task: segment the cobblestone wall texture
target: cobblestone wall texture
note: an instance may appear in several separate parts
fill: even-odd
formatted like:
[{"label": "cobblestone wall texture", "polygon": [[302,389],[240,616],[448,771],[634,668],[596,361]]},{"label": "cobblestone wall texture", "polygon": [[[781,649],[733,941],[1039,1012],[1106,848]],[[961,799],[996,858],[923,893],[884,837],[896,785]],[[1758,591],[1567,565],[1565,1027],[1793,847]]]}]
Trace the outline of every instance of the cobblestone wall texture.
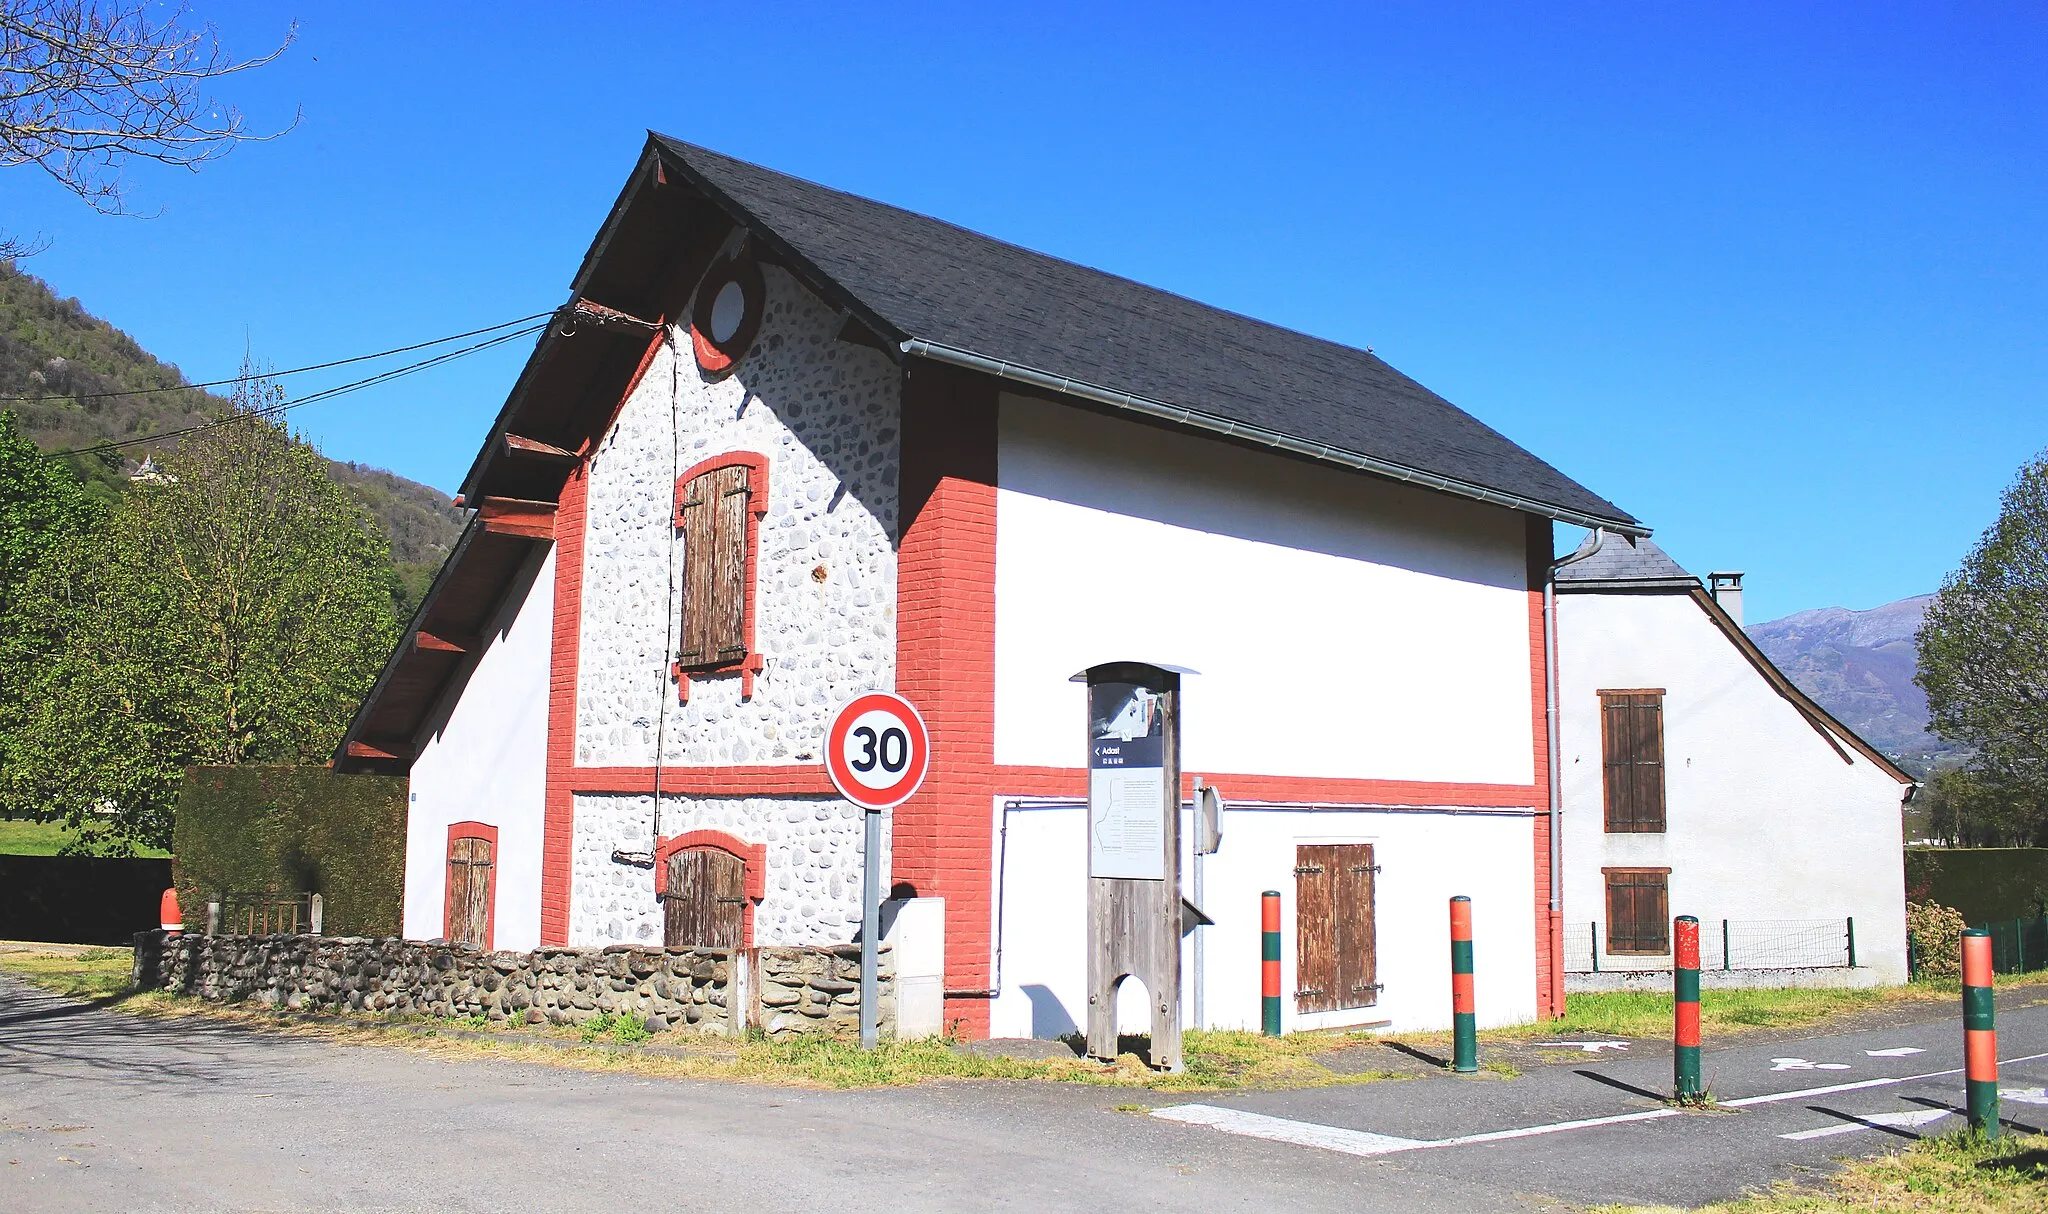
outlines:
[{"label": "cobblestone wall texture", "polygon": [[[855,1034],[859,1026],[859,948],[758,948],[736,954],[727,950],[641,948],[619,945],[599,949],[545,948],[531,952],[484,952],[473,947],[402,939],[295,935],[245,936],[190,934],[175,937],[156,930],[135,937],[135,981],[138,989],[161,989],[214,1002],[245,1002],[294,1011],[365,1011],[452,1017],[481,1015],[494,1022],[572,1024],[603,1013],[640,1017],[650,1030],[730,1034],[752,1022],[777,1037],[810,1032]],[[880,952],[882,1033],[894,1034],[894,967],[891,949]],[[748,973],[751,990],[735,991],[735,967]]]},{"label": "cobblestone wall texture", "polygon": [[[694,797],[663,794],[660,830],[665,838],[697,830],[717,830],[766,847],[765,897],[753,908],[756,946],[829,946],[853,940],[860,921],[862,824],[859,810],[841,799],[821,797]],[[581,794],[576,797],[571,863],[575,892],[571,905],[570,944],[584,946],[614,943],[659,943],[663,932],[663,906],[656,900],[654,871],[612,861],[613,850],[653,851],[651,795]],[[889,818],[885,814],[883,872],[888,873]]]},{"label": "cobblestone wall texture", "polygon": [[[659,352],[592,459],[585,544],[576,744],[579,766],[650,766],[661,734],[664,762],[697,765],[815,762],[829,711],[854,692],[893,687],[900,397],[897,369],[876,349],[837,340],[841,319],[779,268],[765,267],[768,303],[756,345],[728,379],[709,381],[698,371],[686,330]],[[766,664],[745,702],[737,675],[692,681],[688,704],[678,704],[662,631],[680,617],[680,549],[672,523],[675,478],[703,460],[735,450],[768,455],[769,506],[759,531],[756,645]]]}]

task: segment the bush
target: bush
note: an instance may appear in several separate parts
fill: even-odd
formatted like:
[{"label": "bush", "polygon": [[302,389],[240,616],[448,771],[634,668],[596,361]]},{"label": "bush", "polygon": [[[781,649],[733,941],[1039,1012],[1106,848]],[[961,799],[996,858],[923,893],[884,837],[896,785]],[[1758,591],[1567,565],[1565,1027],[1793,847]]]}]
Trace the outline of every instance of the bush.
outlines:
[{"label": "bush", "polygon": [[407,782],[398,776],[340,775],[325,767],[237,765],[187,768],[176,813],[174,832],[174,880],[188,929],[204,928],[206,902],[222,892],[320,893],[324,901],[323,931],[329,935],[389,936],[399,934],[402,910]]},{"label": "bush", "polygon": [[1954,909],[1931,902],[1908,902],[1907,907],[1907,926],[1909,943],[1917,959],[1914,976],[1920,978],[1956,979],[1960,977],[1960,938],[1967,925],[1962,915]]}]

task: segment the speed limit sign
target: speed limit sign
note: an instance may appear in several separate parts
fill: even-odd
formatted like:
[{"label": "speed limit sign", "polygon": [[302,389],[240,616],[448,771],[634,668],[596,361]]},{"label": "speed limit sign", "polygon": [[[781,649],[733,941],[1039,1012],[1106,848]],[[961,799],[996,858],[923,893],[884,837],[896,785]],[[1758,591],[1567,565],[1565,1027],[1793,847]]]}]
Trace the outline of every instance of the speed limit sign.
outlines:
[{"label": "speed limit sign", "polygon": [[899,805],[920,787],[929,765],[929,738],[920,714],[908,700],[891,692],[869,692],[855,697],[836,712],[827,732],[825,759],[832,782],[844,797],[868,810],[879,810]]}]

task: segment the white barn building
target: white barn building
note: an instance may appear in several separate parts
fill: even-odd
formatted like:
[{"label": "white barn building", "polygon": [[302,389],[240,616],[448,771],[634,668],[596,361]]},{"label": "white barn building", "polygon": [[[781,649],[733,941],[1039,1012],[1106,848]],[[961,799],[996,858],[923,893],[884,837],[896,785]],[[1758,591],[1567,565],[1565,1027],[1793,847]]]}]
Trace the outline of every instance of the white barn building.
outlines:
[{"label": "white barn building", "polygon": [[1084,691],[1068,677],[1100,661],[1139,660],[1186,666],[1183,767],[1227,796],[1222,850],[1206,862],[1203,1011],[1211,1026],[1260,1024],[1260,891],[1284,895],[1284,1027],[1449,1023],[1448,898],[1475,900],[1481,1023],[1524,1022],[1562,1009],[1563,975],[1552,846],[1544,597],[1554,521],[1642,534],[1632,517],[1376,358],[657,136],[648,146],[490,433],[461,491],[477,514],[348,733],[337,765],[411,775],[405,933],[511,948],[619,943],[834,944],[855,939],[861,872],[859,817],[835,795],[820,762],[827,716],[857,692],[890,688],[917,702],[933,736],[929,779],[888,821],[888,885],[942,917],[943,1021],[964,1035],[1061,1035],[1085,1020]]},{"label": "white barn building", "polygon": [[1740,574],[1712,574],[1712,591],[1646,538],[1595,536],[1555,576],[1560,715],[1565,960],[1568,990],[1669,983],[1671,916],[1690,913],[1700,919],[1705,982],[1750,985],[1867,985],[1906,980],[1902,800],[1912,793],[1913,779],[1800,691],[1741,631]]}]

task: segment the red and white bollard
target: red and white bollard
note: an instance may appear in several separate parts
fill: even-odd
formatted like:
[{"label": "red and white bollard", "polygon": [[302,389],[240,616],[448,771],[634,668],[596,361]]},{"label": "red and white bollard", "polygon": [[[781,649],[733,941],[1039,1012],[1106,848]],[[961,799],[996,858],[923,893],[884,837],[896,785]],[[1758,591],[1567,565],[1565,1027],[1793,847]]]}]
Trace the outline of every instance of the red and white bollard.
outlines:
[{"label": "red and white bollard", "polygon": [[172,935],[181,934],[183,929],[180,905],[174,888],[168,888],[163,892],[160,902],[160,926],[165,933]]}]

